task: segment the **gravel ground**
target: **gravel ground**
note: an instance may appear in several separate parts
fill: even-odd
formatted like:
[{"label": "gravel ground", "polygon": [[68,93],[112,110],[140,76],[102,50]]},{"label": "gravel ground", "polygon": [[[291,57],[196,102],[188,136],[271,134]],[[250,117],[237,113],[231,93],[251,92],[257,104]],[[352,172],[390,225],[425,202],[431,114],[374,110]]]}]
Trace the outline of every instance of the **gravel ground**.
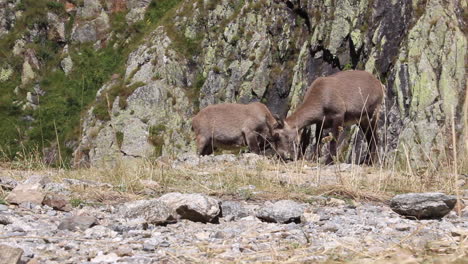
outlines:
[{"label": "gravel ground", "polygon": [[[25,250],[21,261],[36,260],[40,263],[98,263],[103,262],[136,263],[221,262],[275,262],[282,261],[297,262],[320,261],[335,257],[343,258],[358,254],[364,256],[375,255],[395,247],[423,248],[435,241],[443,241],[441,247],[456,247],[462,237],[467,235],[468,223],[466,216],[460,218],[453,212],[441,220],[423,220],[417,221],[402,218],[387,206],[382,204],[372,204],[342,205],[334,206],[307,204],[301,222],[284,224],[263,222],[251,213],[265,206],[263,203],[229,202],[246,208],[247,215],[243,217],[221,217],[217,224],[194,222],[185,219],[165,226],[148,225],[137,219],[125,219],[119,215],[119,206],[86,207],[69,212],[56,211],[49,207],[36,205],[32,209],[13,206],[0,205],[0,243]],[[79,214],[85,214],[96,218],[98,224],[85,230],[71,231],[58,229],[59,224],[67,217]]]}]

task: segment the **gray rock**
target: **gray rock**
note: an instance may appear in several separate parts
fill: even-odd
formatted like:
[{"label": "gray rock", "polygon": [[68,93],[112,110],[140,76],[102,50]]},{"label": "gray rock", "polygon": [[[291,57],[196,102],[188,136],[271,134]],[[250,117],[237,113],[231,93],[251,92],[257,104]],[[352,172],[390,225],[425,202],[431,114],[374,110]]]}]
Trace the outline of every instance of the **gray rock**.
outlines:
[{"label": "gray rock", "polygon": [[61,61],[60,65],[62,69],[65,73],[65,75],[68,75],[71,71],[73,67],[73,62],[70,56],[67,56]]},{"label": "gray rock", "polygon": [[49,12],[47,13],[47,17],[49,24],[48,35],[48,39],[57,42],[64,42],[66,41],[65,30],[65,24],[59,20],[59,18],[56,14]]},{"label": "gray rock", "polygon": [[234,201],[222,201],[221,206],[222,216],[226,218],[227,217],[232,220],[236,220],[251,215],[249,214],[253,214],[253,212],[251,212],[246,208],[242,205],[242,203]]},{"label": "gray rock", "polygon": [[44,190],[47,194],[49,192],[58,194],[66,196],[70,195],[70,190],[62,183],[51,182],[44,185]]},{"label": "gray rock", "polygon": [[410,218],[423,219],[437,219],[441,218],[450,212],[454,207],[456,203],[456,196],[446,195],[442,193],[409,193],[396,196],[390,200],[390,206],[392,210],[399,214]]},{"label": "gray rock", "polygon": [[69,185],[72,186],[76,185],[86,187],[99,187],[112,188],[112,185],[107,183],[102,183],[89,180],[85,180],[73,179],[65,178],[64,180],[63,178],[64,183]]},{"label": "gray rock", "polygon": [[0,211],[7,211],[8,209],[8,207],[6,205],[2,204],[0,204]]},{"label": "gray rock", "polygon": [[91,263],[116,263],[120,258],[117,254],[112,252],[108,254],[104,254],[101,252],[99,252],[99,254],[91,260]]},{"label": "gray rock", "polygon": [[405,224],[401,223],[403,224],[399,224],[395,226],[395,229],[398,231],[406,231],[410,230],[411,227],[409,225]]},{"label": "gray rock", "polygon": [[127,203],[121,206],[120,212],[124,217],[131,218],[136,218],[140,217],[144,219],[147,223],[159,225],[164,224],[172,223],[176,222],[177,216],[174,210],[164,203],[155,198],[151,200],[143,200]]},{"label": "gray rock", "polygon": [[58,229],[61,230],[77,231],[78,230],[85,230],[89,228],[98,224],[97,219],[91,216],[81,215],[77,215],[79,216],[73,216],[66,218],[59,224]]},{"label": "gray rock", "polygon": [[8,225],[12,223],[10,219],[7,217],[3,215],[0,215],[0,225]]},{"label": "gray rock", "polygon": [[7,190],[11,190],[17,186],[18,184],[19,183],[15,180],[9,177],[4,176],[0,176],[0,187],[3,189]]},{"label": "gray rock", "polygon": [[72,208],[67,198],[67,197],[57,194],[47,194],[43,202],[43,204],[48,206],[56,210],[69,212]]},{"label": "gray rock", "polygon": [[124,245],[120,246],[119,246],[115,252],[119,257],[130,256],[134,255],[133,254],[133,251],[131,247]]},{"label": "gray rock", "polygon": [[300,223],[300,220],[305,208],[305,206],[290,200],[282,200],[273,204],[269,204],[262,208],[258,211],[256,216],[260,219],[267,222],[284,223],[289,223],[293,222],[296,223]]},{"label": "gray rock", "polygon": [[47,184],[51,182],[51,180],[48,176],[44,175],[33,175],[28,178],[28,179],[23,182],[23,184],[38,184],[42,187],[43,187]]},{"label": "gray rock", "polygon": [[98,225],[99,226],[94,226],[84,231],[85,237],[88,238],[96,239],[109,238],[113,238],[117,236],[117,232],[114,231],[104,226]]},{"label": "gray rock", "polygon": [[201,194],[189,194],[173,193],[169,193],[162,196],[157,200],[163,202],[175,211],[181,219],[186,219],[197,222],[216,222],[221,212],[218,200]]},{"label": "gray rock", "polygon": [[97,40],[97,36],[96,27],[95,29],[94,23],[89,22],[81,25],[77,27],[73,30],[72,36],[72,40],[82,43],[89,42],[94,42]]},{"label": "gray rock", "polygon": [[23,250],[19,248],[15,248],[7,245],[0,245],[0,264],[15,264],[20,263],[21,256],[22,256],[24,251]]}]

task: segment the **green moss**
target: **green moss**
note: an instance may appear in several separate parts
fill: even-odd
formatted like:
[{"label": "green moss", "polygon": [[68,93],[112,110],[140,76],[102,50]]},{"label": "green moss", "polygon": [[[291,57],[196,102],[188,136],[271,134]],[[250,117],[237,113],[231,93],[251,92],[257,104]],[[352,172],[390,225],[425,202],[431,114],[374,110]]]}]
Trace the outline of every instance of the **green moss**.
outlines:
[{"label": "green moss", "polygon": [[46,3],[46,5],[49,10],[55,13],[60,14],[65,12],[64,4],[60,2],[50,1]]},{"label": "green moss", "polygon": [[116,141],[119,148],[119,150],[122,146],[123,141],[124,137],[124,133],[120,131],[117,131],[115,135],[116,137]]}]

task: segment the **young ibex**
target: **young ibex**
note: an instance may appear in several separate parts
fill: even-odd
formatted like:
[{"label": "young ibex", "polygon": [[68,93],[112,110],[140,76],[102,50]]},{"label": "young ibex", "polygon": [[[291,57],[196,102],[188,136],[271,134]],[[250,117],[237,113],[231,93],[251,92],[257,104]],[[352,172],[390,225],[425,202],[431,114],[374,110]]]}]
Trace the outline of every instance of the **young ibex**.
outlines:
[{"label": "young ibex", "polygon": [[320,145],[322,130],[331,128],[333,138],[330,142],[330,155],[327,159],[327,163],[332,163],[337,153],[337,142],[339,134],[345,125],[358,124],[364,133],[369,146],[369,150],[365,162],[370,163],[375,159],[375,155],[377,142],[376,127],[379,116],[380,105],[383,99],[385,87],[374,76],[367,72],[354,70],[350,71],[339,72],[327,77],[320,77],[313,82],[306,93],[302,103],[295,112],[285,119],[284,126],[275,130],[274,135],[276,143],[276,149],[280,156],[287,159],[291,158],[292,156],[297,157],[300,138],[300,131],[305,127],[314,124],[316,125],[316,135],[315,133],[316,144],[314,148],[319,156]]},{"label": "young ibex", "polygon": [[215,147],[225,148],[231,146],[243,146],[247,145],[252,152],[259,154],[262,146],[272,140],[272,133],[274,128],[278,127],[278,123],[276,119],[265,105],[261,103],[256,102],[248,104],[234,104],[230,103],[211,105],[201,110],[192,120],[192,130],[195,132],[196,138],[197,151],[199,155],[210,155]]}]

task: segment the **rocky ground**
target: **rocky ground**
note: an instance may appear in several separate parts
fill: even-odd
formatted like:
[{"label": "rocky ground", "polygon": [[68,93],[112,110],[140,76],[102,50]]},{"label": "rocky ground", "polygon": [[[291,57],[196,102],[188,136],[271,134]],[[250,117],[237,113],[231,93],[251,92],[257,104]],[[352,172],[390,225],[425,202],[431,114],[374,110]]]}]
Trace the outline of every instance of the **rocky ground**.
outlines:
[{"label": "rocky ground", "polygon": [[[306,201],[250,199],[244,200],[238,197],[210,196],[203,194],[184,194],[173,192],[133,201],[106,203],[78,203],[68,198],[77,186],[89,188],[113,188],[108,184],[72,179],[63,179],[59,182],[52,181],[46,175],[34,175],[22,180],[6,177],[4,171],[0,183],[5,195],[5,204],[0,204],[0,263],[248,263],[290,263],[343,262],[369,263],[407,261],[404,263],[434,262],[467,261],[468,210],[463,208],[458,215],[455,209],[450,211],[456,201],[453,196],[438,195],[420,196],[407,196],[387,202],[368,202],[330,197],[324,195],[310,196]],[[413,217],[405,218],[391,210],[397,206],[410,214],[418,210],[425,213],[424,217],[431,218],[430,212],[449,212],[441,219],[417,220]],[[468,199],[468,192],[462,192],[463,199]]]}]

